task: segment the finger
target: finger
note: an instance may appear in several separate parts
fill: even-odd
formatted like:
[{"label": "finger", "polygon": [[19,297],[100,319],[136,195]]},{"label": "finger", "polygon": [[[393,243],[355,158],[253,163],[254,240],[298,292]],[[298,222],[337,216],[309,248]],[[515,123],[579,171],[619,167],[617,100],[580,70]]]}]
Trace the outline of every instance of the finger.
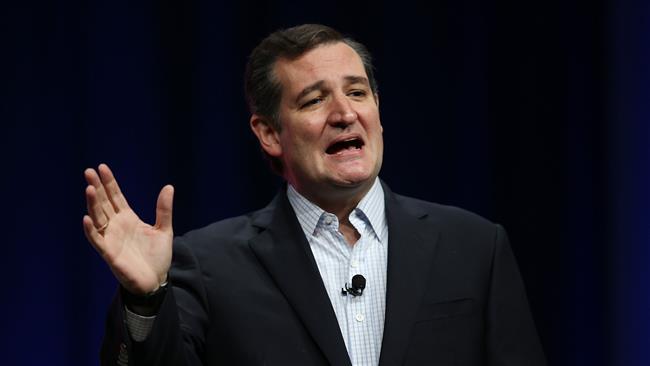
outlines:
[{"label": "finger", "polygon": [[98,168],[100,178],[103,185],[106,191],[107,198],[113,203],[113,205],[118,212],[123,209],[128,209],[129,206],[119,187],[119,186],[112,172],[109,167],[105,164],[100,164]]},{"label": "finger", "polygon": [[95,225],[91,217],[86,214],[83,218],[83,226],[85,235],[88,240],[92,245],[99,253],[102,257],[105,251],[104,248],[104,239],[99,233],[95,227]]},{"label": "finger", "polygon": [[165,185],[167,186],[163,187],[158,197],[156,209],[156,222],[155,227],[163,231],[172,230],[172,215],[173,203],[174,187],[170,185]]},{"label": "finger", "polygon": [[103,210],[107,217],[110,218],[115,215],[115,209],[105,193],[105,189],[102,183],[98,174],[94,169],[89,168],[85,170],[84,175],[88,184],[92,185],[95,189],[97,193],[96,195],[98,203]]},{"label": "finger", "polygon": [[101,228],[105,226],[108,222],[108,218],[103,209],[97,198],[97,192],[95,187],[91,185],[88,185],[85,192],[86,194],[87,210],[89,216],[96,228]]}]

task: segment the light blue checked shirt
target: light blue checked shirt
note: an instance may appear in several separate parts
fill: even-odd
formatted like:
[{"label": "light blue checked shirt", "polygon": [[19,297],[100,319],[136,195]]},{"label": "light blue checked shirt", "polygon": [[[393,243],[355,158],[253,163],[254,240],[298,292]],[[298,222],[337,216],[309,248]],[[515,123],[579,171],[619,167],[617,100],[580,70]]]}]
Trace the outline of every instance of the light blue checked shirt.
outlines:
[{"label": "light blue checked shirt", "polygon": [[[339,221],[335,215],[324,211],[301,195],[290,184],[287,189],[287,195],[310,246],[337,318],[340,329],[352,364],[356,366],[378,366],[384,326],[387,262],[388,229],[385,216],[384,193],[380,182],[377,178],[371,189],[350,214],[349,220],[361,236],[353,246],[348,244],[339,230]],[[366,287],[361,296],[344,296],[341,291],[346,283],[351,283],[351,278],[357,274],[362,274],[366,279]]]}]

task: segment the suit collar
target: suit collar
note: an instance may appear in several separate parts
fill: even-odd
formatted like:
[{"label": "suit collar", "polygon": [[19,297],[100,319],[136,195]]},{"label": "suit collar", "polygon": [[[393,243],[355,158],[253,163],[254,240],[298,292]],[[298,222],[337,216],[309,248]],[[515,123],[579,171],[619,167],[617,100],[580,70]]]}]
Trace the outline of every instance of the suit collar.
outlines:
[{"label": "suit collar", "polygon": [[253,224],[263,229],[260,234],[249,242],[251,248],[271,276],[319,347],[330,364],[337,365],[351,365],[349,357],[338,324],[336,317],[307,240],[302,230],[294,212],[286,196],[285,190],[281,190],[272,203],[253,217]]},{"label": "suit collar", "polygon": [[386,215],[388,223],[389,237],[385,322],[380,359],[380,365],[391,365],[402,364],[409,341],[409,337],[415,321],[415,316],[421,303],[427,283],[437,241],[440,233],[437,227],[427,220],[427,213],[419,209],[413,204],[406,203],[406,199],[395,194],[384,184],[384,189],[386,200]]}]

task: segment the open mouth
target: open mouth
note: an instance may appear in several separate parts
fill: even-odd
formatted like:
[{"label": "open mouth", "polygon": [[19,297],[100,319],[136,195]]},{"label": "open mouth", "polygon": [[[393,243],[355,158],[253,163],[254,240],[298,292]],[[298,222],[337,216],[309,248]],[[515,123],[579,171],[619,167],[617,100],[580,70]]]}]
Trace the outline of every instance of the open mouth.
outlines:
[{"label": "open mouth", "polygon": [[352,138],[335,142],[326,149],[326,153],[331,155],[339,153],[348,150],[360,150],[364,146],[364,142],[360,138],[354,137]]}]

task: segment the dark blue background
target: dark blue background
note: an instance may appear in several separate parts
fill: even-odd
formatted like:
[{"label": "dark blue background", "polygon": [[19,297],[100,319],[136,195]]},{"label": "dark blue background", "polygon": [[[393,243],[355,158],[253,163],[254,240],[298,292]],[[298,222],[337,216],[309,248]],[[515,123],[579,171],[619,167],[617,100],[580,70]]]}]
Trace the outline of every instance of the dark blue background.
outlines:
[{"label": "dark blue background", "polygon": [[131,205],[146,220],[152,223],[157,192],[166,182],[176,185],[174,231],[178,233],[263,206],[270,200],[281,183],[268,170],[250,131],[242,86],[243,66],[252,47],[272,30],[306,22],[326,23],[366,43],[375,56],[385,134],[385,160],[381,176],[397,192],[472,210],[506,226],[522,271],[539,331],[551,365],[650,365],[650,269],[650,169],[650,2],[639,0],[531,0],[442,0],[426,4],[413,1],[334,1],[303,4],[290,1],[240,2],[236,5],[207,1],[25,1],[2,5],[0,183],[2,218],[2,280],[0,365],[96,365],[104,318],[117,282],[83,236],[80,222],[85,209],[83,169],[105,161],[113,168]]}]

